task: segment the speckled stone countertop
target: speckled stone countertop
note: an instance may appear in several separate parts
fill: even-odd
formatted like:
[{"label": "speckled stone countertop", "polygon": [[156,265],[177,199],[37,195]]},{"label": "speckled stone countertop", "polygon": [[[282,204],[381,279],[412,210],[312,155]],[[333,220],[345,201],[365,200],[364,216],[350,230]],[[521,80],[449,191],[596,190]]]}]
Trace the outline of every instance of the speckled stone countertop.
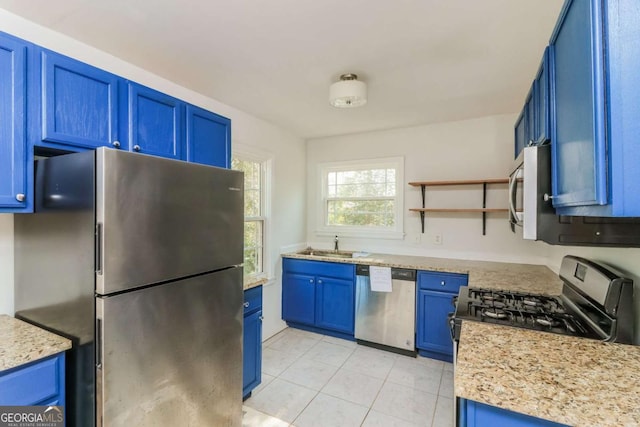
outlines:
[{"label": "speckled stone countertop", "polygon": [[246,277],[246,275],[243,279],[243,290],[247,290],[258,286],[263,285],[268,282],[268,278],[266,277]]},{"label": "speckled stone countertop", "polygon": [[370,254],[365,257],[353,258],[340,258],[305,255],[297,253],[282,254],[283,257],[323,261],[384,266],[422,270],[469,274],[468,283],[469,287],[499,289],[551,295],[559,295],[562,291],[562,282],[557,275],[545,266],[539,265],[492,262],[413,256],[382,254]]},{"label": "speckled stone countertop", "polygon": [[454,383],[456,396],[572,426],[640,426],[640,347],[610,343],[478,322],[463,322],[459,346]]},{"label": "speckled stone countertop", "polygon": [[71,348],[71,341],[69,340],[7,315],[0,315],[0,371],[12,368],[34,361],[53,355]]}]

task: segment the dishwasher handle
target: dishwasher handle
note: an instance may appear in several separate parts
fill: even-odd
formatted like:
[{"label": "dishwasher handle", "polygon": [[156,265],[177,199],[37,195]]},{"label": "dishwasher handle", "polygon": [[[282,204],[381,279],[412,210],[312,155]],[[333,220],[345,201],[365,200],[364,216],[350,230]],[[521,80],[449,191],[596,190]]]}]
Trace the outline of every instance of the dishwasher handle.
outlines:
[{"label": "dishwasher handle", "polygon": [[[416,270],[400,268],[391,268],[391,275],[393,280],[398,280],[414,282],[416,281]],[[363,264],[356,264],[356,276],[363,276],[368,277],[370,274],[370,266]]]}]

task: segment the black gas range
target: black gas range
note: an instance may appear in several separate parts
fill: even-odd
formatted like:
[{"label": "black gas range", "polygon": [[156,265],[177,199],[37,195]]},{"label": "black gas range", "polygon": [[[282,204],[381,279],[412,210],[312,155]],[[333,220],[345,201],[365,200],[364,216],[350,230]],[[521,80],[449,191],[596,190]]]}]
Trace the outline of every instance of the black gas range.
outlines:
[{"label": "black gas range", "polygon": [[461,287],[457,299],[455,312],[451,319],[452,337],[455,341],[459,340],[462,321],[477,321],[586,338],[623,343],[631,343],[633,338],[633,282],[612,269],[582,258],[568,255],[563,258],[559,276],[563,282],[562,296],[551,296],[477,288]]}]

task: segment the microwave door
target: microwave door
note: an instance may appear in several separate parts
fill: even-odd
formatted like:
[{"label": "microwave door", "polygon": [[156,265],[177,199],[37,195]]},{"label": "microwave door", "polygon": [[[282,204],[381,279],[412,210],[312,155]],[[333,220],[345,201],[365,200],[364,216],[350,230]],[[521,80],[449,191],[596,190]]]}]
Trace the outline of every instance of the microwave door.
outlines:
[{"label": "microwave door", "polygon": [[515,231],[515,226],[523,227],[523,208],[523,168],[522,166],[517,169],[514,172],[510,177],[509,188],[509,218],[512,230]]}]

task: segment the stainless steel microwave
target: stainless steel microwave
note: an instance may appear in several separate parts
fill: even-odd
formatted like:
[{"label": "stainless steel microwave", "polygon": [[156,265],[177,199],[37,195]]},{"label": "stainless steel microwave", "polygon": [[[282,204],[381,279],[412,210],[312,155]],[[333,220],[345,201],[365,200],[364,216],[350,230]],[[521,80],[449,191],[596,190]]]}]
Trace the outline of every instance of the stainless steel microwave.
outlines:
[{"label": "stainless steel microwave", "polygon": [[521,233],[524,239],[539,240],[556,245],[612,246],[613,247],[640,247],[640,218],[578,217],[557,215],[552,205],[551,188],[551,145],[546,145],[525,147],[515,161],[511,170],[509,180],[509,219],[513,232]]}]

